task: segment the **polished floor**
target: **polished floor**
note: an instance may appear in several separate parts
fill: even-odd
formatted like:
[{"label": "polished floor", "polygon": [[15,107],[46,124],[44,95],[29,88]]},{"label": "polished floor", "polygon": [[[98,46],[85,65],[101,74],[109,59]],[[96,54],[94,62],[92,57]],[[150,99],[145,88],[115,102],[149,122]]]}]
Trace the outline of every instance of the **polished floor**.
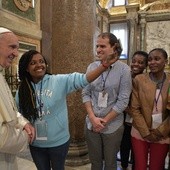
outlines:
[{"label": "polished floor", "polygon": [[[17,158],[18,162],[18,166],[19,170],[36,170],[36,168],[33,162],[32,163],[32,159],[29,151],[28,149],[26,152],[19,154]],[[67,166],[66,165],[65,170],[90,170],[90,164],[85,164],[87,165],[72,167]],[[119,160],[118,163],[118,169],[116,170],[122,170],[121,166],[120,165]],[[131,170],[131,165],[130,165],[128,170]]]},{"label": "polished floor", "polygon": [[[36,170],[36,168],[33,162],[29,160],[21,158],[18,157],[18,166],[19,170]],[[90,164],[87,164],[82,166],[70,167],[66,166],[65,169],[66,170],[90,170]],[[119,165],[117,170],[122,170],[121,165],[120,167]],[[128,170],[131,170],[130,166]]]},{"label": "polished floor", "polygon": [[[26,152],[19,154],[17,158],[18,162],[18,166],[19,170],[37,170],[33,162],[32,163],[32,159],[29,151],[28,149]],[[66,165],[65,170],[90,170],[90,164],[85,164],[87,165],[72,167],[67,166]],[[118,169],[116,170],[122,170],[119,160],[118,162]],[[165,167],[167,168],[168,161],[168,157],[167,156],[166,163]],[[131,166],[129,163],[129,167],[128,170],[131,170]],[[119,153],[118,156],[119,158]]]}]

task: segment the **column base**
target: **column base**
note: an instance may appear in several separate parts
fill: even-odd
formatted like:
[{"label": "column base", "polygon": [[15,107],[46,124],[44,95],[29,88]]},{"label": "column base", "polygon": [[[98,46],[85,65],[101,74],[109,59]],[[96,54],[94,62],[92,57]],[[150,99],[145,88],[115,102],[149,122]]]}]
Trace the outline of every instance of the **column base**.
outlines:
[{"label": "column base", "polygon": [[87,164],[90,162],[89,159],[88,155],[88,151],[87,147],[86,142],[80,142],[76,143],[70,143],[70,145],[67,157],[65,163],[66,166],[79,166]]}]

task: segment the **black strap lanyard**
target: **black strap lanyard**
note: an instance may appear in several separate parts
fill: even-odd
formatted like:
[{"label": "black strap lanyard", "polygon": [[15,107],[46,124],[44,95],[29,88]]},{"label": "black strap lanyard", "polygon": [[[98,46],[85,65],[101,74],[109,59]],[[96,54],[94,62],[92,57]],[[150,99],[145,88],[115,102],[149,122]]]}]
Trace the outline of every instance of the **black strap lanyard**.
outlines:
[{"label": "black strap lanyard", "polygon": [[155,95],[155,99],[156,111],[158,111],[157,105],[158,103],[158,101],[160,97],[163,85],[163,82],[162,82],[160,90],[157,98],[156,97]]},{"label": "black strap lanyard", "polygon": [[43,105],[42,98],[42,80],[40,86],[39,94],[37,94],[36,86],[34,83],[35,90],[36,92],[35,93],[37,102],[39,106],[38,108],[40,113],[40,114],[39,116],[41,121],[42,117],[42,110],[44,103]]},{"label": "black strap lanyard", "polygon": [[103,85],[102,90],[103,92],[105,88],[105,84],[108,76],[111,70],[111,68],[110,68],[104,80],[103,74],[102,72],[102,76],[101,74]]}]

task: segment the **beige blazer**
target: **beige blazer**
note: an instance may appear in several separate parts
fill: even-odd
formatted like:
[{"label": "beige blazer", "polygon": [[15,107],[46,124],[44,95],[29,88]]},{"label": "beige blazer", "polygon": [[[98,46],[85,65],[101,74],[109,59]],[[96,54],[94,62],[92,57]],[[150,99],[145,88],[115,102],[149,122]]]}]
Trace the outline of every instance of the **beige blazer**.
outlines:
[{"label": "beige blazer", "polygon": [[[150,129],[152,125],[152,113],[154,105],[155,96],[156,90],[156,83],[155,83],[150,79],[149,74],[150,73],[147,73],[136,76],[133,81],[133,86],[131,102],[130,106],[131,112],[133,119],[132,125],[139,131],[142,137],[144,137],[150,134],[149,128]],[[163,85],[161,92],[163,105],[162,108],[163,115],[162,113],[162,119],[163,121],[161,125],[157,128],[161,134],[165,137],[169,136],[170,130],[170,115],[166,109],[168,97],[168,90],[170,83],[170,74],[166,73],[166,78],[163,84]]]}]

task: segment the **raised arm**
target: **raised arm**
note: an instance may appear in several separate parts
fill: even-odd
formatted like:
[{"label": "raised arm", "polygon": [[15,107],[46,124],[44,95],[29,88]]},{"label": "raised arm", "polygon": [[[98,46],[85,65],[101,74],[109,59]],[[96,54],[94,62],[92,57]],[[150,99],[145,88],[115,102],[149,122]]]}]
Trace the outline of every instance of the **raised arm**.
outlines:
[{"label": "raised arm", "polygon": [[118,54],[116,53],[109,55],[105,61],[101,63],[101,65],[95,69],[87,73],[86,76],[87,80],[89,83],[93,81],[98,77],[105,71],[114,63],[118,60]]}]

